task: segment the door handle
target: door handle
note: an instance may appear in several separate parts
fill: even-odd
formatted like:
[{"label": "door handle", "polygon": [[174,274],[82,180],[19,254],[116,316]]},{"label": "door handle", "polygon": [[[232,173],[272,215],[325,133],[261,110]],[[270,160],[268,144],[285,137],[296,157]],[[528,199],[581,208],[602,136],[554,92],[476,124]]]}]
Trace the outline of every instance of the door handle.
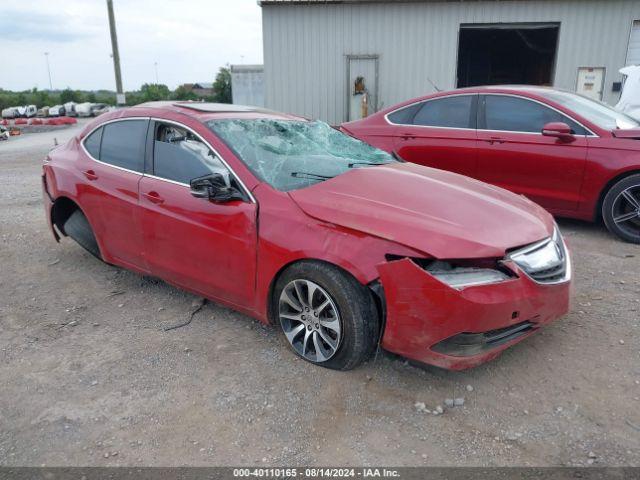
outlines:
[{"label": "door handle", "polygon": [[505,138],[494,136],[489,137],[491,138],[484,140],[490,143],[488,144],[495,144],[493,143],[501,144],[506,142]]},{"label": "door handle", "polygon": [[151,202],[156,204],[160,204],[164,202],[164,200],[156,191],[152,191],[147,193],[143,193],[143,196]]},{"label": "door handle", "polygon": [[91,181],[99,179],[98,178],[98,177],[92,169],[83,172],[83,173],[86,178]]},{"label": "door handle", "polygon": [[416,136],[409,133],[404,133],[400,135],[403,140],[407,140],[414,139],[416,138]]}]

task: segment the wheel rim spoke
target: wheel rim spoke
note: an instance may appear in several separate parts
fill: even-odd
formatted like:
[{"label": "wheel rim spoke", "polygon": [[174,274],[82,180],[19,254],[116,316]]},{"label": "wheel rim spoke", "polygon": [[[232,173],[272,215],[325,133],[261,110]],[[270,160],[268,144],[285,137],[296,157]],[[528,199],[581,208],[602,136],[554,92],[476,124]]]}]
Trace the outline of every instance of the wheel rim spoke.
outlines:
[{"label": "wheel rim spoke", "polygon": [[307,355],[309,344],[309,339],[310,339],[312,335],[310,330],[306,329],[303,342],[302,351],[303,356]]},{"label": "wheel rim spoke", "polygon": [[634,209],[639,210],[640,210],[640,201],[635,198],[631,192],[630,189],[626,189],[628,190],[623,191],[621,195]]},{"label": "wheel rim spoke", "polygon": [[323,287],[309,280],[303,279],[297,279],[288,283],[280,294],[279,307],[279,319],[286,338],[297,353],[306,359],[315,363],[324,362],[332,358],[339,348],[341,337],[341,321],[337,307],[330,295]]},{"label": "wheel rim spoke", "polygon": [[314,331],[312,335],[313,336],[313,340],[314,346],[316,353],[316,357],[317,361],[325,361],[328,357],[325,355],[323,347],[320,345],[321,343],[319,340],[319,333],[318,331]]},{"label": "wheel rim spoke", "polygon": [[283,289],[283,296],[281,296],[281,300],[285,302],[294,309],[299,312],[302,312],[303,308],[302,306],[298,304],[298,302],[291,297],[290,292],[285,289],[284,291]]},{"label": "wheel rim spoke", "polygon": [[298,302],[304,307],[305,305],[304,301],[304,297],[301,292],[299,288],[299,282],[295,281],[293,283],[294,289]]},{"label": "wheel rim spoke", "polygon": [[324,319],[320,321],[321,324],[324,328],[338,332],[340,331],[340,324],[338,319]]},{"label": "wheel rim spoke", "polygon": [[330,305],[330,303],[331,303],[329,299],[327,299],[315,310],[319,313],[318,314],[322,313],[322,312],[326,307]]},{"label": "wheel rim spoke", "polygon": [[334,340],[329,337],[322,329],[319,329],[317,333],[325,343],[329,346],[332,351],[335,351],[337,347]]},{"label": "wheel rim spoke", "polygon": [[288,331],[285,331],[285,334],[290,343],[293,343],[298,336],[305,328],[305,327],[301,322],[299,325]]},{"label": "wheel rim spoke", "polygon": [[313,301],[315,293],[318,287],[312,282],[308,281],[306,282],[307,286],[307,292],[308,296],[307,305],[311,308],[313,308]]},{"label": "wheel rim spoke", "polygon": [[614,217],[614,222],[617,223],[622,223],[633,219],[638,218],[638,213],[634,211],[635,212],[630,212]]}]

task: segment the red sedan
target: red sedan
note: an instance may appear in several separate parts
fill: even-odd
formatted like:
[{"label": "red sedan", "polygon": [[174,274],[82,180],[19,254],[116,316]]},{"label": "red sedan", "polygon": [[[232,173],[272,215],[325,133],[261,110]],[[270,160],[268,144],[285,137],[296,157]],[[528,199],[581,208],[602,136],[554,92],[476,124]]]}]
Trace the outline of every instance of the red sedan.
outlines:
[{"label": "red sedan", "polygon": [[464,174],[526,196],[544,207],[554,215],[593,221],[602,218],[610,231],[626,241],[640,243],[640,124],[635,120],[599,102],[568,92],[548,88],[520,86],[471,88],[439,93],[415,99],[396,105],[362,120],[343,124],[342,130],[377,147],[397,154],[407,161]]},{"label": "red sedan", "polygon": [[101,115],[72,140],[52,151],[44,162],[42,179],[47,218],[57,240],[68,235],[102,261],[161,279],[279,327],[293,350],[309,362],[336,369],[349,369],[361,362],[378,346],[416,360],[454,369],[471,367],[491,358],[568,311],[571,270],[569,254],[550,214],[523,197],[456,174],[407,163],[319,122],[267,111],[229,105],[160,102]]}]

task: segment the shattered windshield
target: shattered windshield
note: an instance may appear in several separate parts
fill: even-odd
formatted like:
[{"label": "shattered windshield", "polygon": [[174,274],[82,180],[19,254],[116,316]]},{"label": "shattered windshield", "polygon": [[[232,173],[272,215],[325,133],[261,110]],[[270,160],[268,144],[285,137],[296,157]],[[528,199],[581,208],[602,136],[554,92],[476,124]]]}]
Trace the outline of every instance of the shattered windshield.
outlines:
[{"label": "shattered windshield", "polygon": [[303,188],[341,174],[353,168],[362,168],[395,162],[394,157],[385,152],[337,131],[324,122],[316,121],[311,122],[267,119],[224,119],[208,121],[207,124],[259,178],[279,190],[288,191]]}]

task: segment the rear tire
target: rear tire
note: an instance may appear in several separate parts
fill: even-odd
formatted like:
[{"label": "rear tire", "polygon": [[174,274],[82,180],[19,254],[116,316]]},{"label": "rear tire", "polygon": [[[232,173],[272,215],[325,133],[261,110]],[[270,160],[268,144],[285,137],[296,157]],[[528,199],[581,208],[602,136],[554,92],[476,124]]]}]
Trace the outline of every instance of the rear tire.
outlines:
[{"label": "rear tire", "polygon": [[302,261],[291,266],[281,275],[276,284],[272,299],[274,313],[288,343],[295,353],[313,364],[336,370],[348,370],[354,368],[369,357],[375,348],[379,331],[378,315],[371,292],[354,278],[345,272],[332,265],[317,261]]},{"label": "rear tire", "polygon": [[602,207],[602,216],[605,224],[609,231],[625,241],[640,244],[640,174],[634,174],[620,180],[611,187],[605,196]]},{"label": "rear tire", "polygon": [[98,259],[102,260],[99,248],[91,227],[88,221],[80,209],[76,209],[65,222],[63,227],[64,233],[73,239],[86,250]]}]

